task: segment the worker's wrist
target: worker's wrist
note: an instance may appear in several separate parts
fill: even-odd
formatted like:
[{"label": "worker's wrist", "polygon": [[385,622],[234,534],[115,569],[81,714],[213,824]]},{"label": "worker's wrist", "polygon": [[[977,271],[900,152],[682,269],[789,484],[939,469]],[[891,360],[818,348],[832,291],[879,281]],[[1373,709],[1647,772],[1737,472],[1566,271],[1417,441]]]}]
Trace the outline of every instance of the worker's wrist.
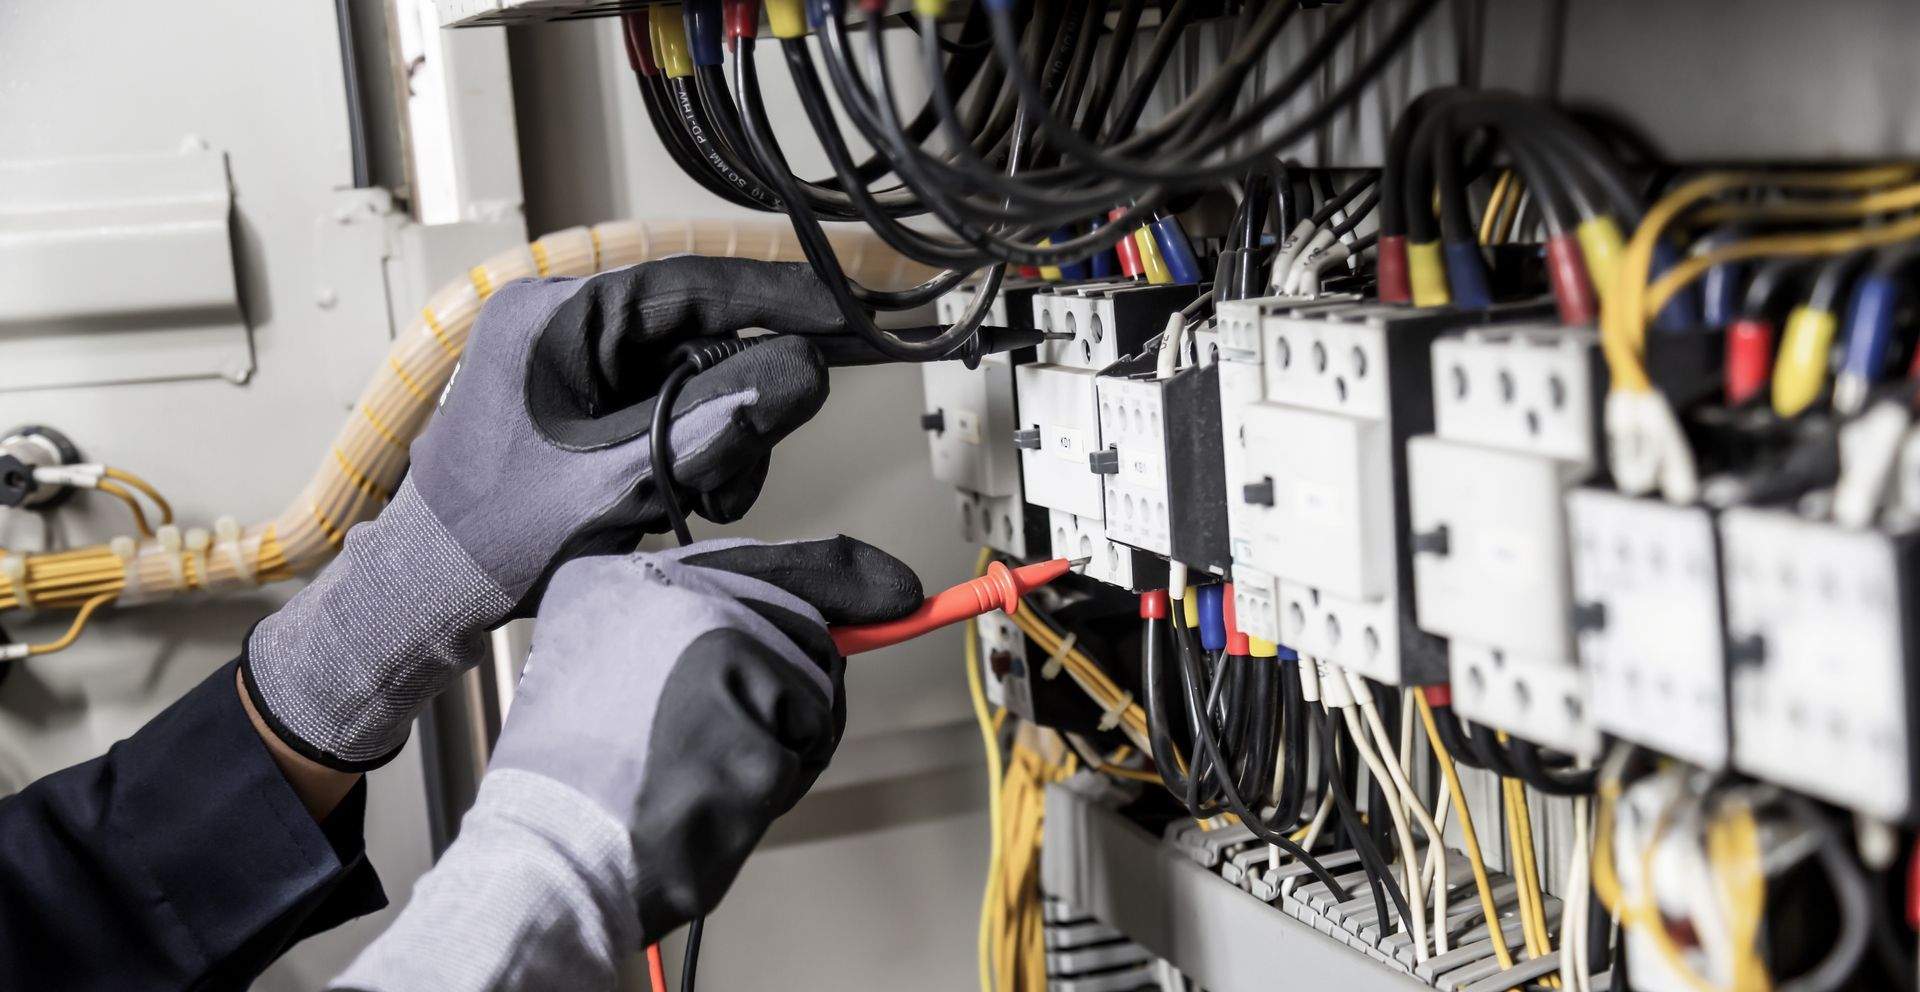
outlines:
[{"label": "worker's wrist", "polygon": [[643,945],[635,899],[638,872],[628,831],[597,803],[575,790],[536,773],[503,768],[488,773],[454,843],[429,875],[422,879],[402,915],[333,983],[333,987],[383,992],[429,988],[611,988],[618,961]]},{"label": "worker's wrist", "polygon": [[403,746],[413,716],[456,676],[479,660],[487,648],[486,631],[505,616],[514,602],[450,536],[409,482],[376,520],[353,528],[341,555],[283,608],[260,623],[249,637],[243,671],[250,698],[269,727],[302,756],[340,771],[363,771],[385,763]]}]

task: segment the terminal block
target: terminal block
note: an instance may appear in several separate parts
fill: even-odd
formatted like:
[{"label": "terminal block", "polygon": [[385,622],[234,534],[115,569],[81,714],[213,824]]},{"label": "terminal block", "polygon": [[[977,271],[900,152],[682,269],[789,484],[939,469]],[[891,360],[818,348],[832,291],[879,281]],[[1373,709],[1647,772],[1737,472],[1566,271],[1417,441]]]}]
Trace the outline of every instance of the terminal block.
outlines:
[{"label": "terminal block", "polygon": [[1852,530],[1774,510],[1735,508],[1723,513],[1719,529],[1724,550],[1734,766],[1742,771],[1884,820],[1906,820],[1914,810],[1913,720],[1916,695],[1916,579],[1920,579],[1920,534]]},{"label": "terminal block", "polygon": [[[1265,398],[1240,410],[1241,490],[1228,496],[1241,502],[1234,560],[1278,577],[1282,643],[1377,680],[1395,685],[1437,682],[1446,676],[1445,644],[1415,624],[1405,441],[1433,429],[1432,345],[1442,334],[1520,321],[1536,321],[1547,313],[1543,304],[1509,305],[1475,313],[1358,303],[1339,303],[1295,309],[1271,308],[1260,314],[1260,356]],[[1222,363],[1240,359],[1223,334]]]},{"label": "terminal block", "polygon": [[1100,519],[1083,517],[1053,509],[1049,514],[1051,537],[1051,558],[1089,558],[1081,573],[1088,578],[1137,592],[1167,588],[1168,568],[1165,559],[1111,540]]},{"label": "terminal block", "polygon": [[1586,707],[1575,650],[1565,492],[1589,476],[1598,460],[1597,426],[1601,373],[1596,336],[1590,328],[1512,325],[1454,332],[1432,342],[1432,385],[1435,434],[1412,438],[1406,446],[1416,615],[1422,630],[1448,639],[1455,704],[1463,716],[1571,753],[1594,754],[1600,744]]},{"label": "terminal block", "polygon": [[1584,671],[1591,714],[1600,731],[1672,754],[1711,771],[1727,767],[1730,743],[1718,541],[1714,520],[1707,509],[1583,488],[1567,494],[1573,574],[1573,605],[1579,660]]},{"label": "terminal block", "polygon": [[1006,436],[1019,452],[1027,499],[1036,505],[1090,519],[1104,526],[1103,487],[1089,457],[1102,450],[1095,370],[1047,363],[1020,365],[1014,372],[1020,427]]}]

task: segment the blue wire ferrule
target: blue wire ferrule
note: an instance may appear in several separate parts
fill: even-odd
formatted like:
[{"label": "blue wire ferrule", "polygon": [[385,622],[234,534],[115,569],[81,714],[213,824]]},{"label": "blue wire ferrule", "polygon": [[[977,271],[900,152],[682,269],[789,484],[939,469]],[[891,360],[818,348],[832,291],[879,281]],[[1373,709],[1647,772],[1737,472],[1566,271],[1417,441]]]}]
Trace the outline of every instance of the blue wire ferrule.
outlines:
[{"label": "blue wire ferrule", "polygon": [[1464,309],[1479,309],[1488,307],[1492,303],[1485,261],[1477,244],[1471,241],[1446,241],[1443,246],[1446,274],[1453,305]]},{"label": "blue wire ferrule", "polygon": [[1198,284],[1202,278],[1199,264],[1191,243],[1175,216],[1164,216],[1156,219],[1149,225],[1174,284],[1189,285]]},{"label": "blue wire ferrule", "polygon": [[838,20],[844,12],[844,0],[807,0],[806,7],[809,27],[817,31],[830,21]]},{"label": "blue wire ferrule", "polygon": [[1880,378],[1886,363],[1901,295],[1897,281],[1887,272],[1873,272],[1860,279],[1855,285],[1845,314],[1843,357],[1835,385],[1834,406],[1843,415],[1856,413],[1865,408],[1870,389]]},{"label": "blue wire ferrule", "polygon": [[1299,658],[1298,652],[1284,645],[1278,645],[1276,656],[1280,661],[1293,661],[1297,662]]},{"label": "blue wire ferrule", "polygon": [[1209,651],[1223,650],[1227,646],[1228,640],[1224,612],[1224,585],[1214,584],[1198,587],[1197,594],[1200,622],[1199,627],[1202,646]]},{"label": "blue wire ferrule", "polygon": [[[1120,272],[1117,258],[1112,248],[1107,248],[1092,256],[1088,261],[1091,277],[1095,279],[1107,279],[1119,276]],[[1089,222],[1089,232],[1095,231],[1109,223],[1104,216],[1097,216]]]},{"label": "blue wire ferrule", "polygon": [[724,20],[720,0],[683,0],[683,19],[693,63],[698,66],[716,66],[724,64]]},{"label": "blue wire ferrule", "polygon": [[[1673,295],[1654,318],[1654,328],[1667,333],[1688,332],[1703,325],[1695,316],[1702,314],[1704,304],[1700,293],[1695,286],[1689,285]],[[1680,251],[1664,238],[1655,242],[1649,274],[1649,284],[1680,261]],[[1704,326],[1724,326],[1709,323]]]},{"label": "blue wire ferrule", "polygon": [[[1082,281],[1089,278],[1089,264],[1085,261],[1073,263],[1064,263],[1058,266],[1062,279],[1069,281]],[[1053,232],[1049,239],[1051,244],[1060,245],[1079,236],[1072,226],[1063,226]]]}]

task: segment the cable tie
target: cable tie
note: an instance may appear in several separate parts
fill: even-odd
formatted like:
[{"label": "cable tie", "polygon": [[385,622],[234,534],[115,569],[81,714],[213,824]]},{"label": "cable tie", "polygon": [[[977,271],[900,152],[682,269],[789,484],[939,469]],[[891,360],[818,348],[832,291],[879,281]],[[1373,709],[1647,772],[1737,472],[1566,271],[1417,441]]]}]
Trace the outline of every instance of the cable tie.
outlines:
[{"label": "cable tie", "polygon": [[111,552],[120,562],[122,567],[123,589],[116,601],[120,605],[133,605],[148,600],[148,591],[142,579],[139,568],[139,545],[133,537],[122,535],[112,539],[109,545]]},{"label": "cable tie", "polygon": [[186,557],[193,566],[193,574],[198,577],[200,587],[204,589],[209,587],[208,551],[211,545],[211,536],[205,528],[193,527],[184,532],[184,545]]},{"label": "cable tie", "polygon": [[1056,650],[1052,652],[1040,671],[1043,679],[1050,680],[1055,679],[1061,671],[1065,657],[1074,648],[1077,638],[1077,634],[1069,631],[1060,642]]},{"label": "cable tie", "polygon": [[213,549],[227,560],[239,584],[247,586],[258,585],[257,574],[242,545],[243,530],[237,519],[231,516],[222,516],[215,521]]},{"label": "cable tie", "polygon": [[1110,705],[1103,708],[1104,712],[1097,725],[1098,729],[1103,732],[1112,730],[1119,725],[1122,715],[1132,706],[1134,699],[1133,694],[1127,690],[1122,690],[1121,695]]},{"label": "cable tie", "polygon": [[182,535],[178,527],[173,525],[164,525],[156,531],[156,539],[165,553],[163,559],[174,581],[174,588],[180,591],[186,591],[188,587],[185,574],[184,564],[180,556],[183,543]]},{"label": "cable tie", "polygon": [[19,555],[7,554],[0,557],[0,574],[14,594],[17,603],[20,607],[30,609],[35,605],[26,580],[27,567],[25,559]]}]

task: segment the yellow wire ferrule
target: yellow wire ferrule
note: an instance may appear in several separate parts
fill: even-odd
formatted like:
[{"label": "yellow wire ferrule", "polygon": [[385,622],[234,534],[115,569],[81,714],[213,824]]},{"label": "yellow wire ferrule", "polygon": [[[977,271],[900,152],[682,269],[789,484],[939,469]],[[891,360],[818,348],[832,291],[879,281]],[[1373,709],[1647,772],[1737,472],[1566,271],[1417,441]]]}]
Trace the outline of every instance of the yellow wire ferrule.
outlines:
[{"label": "yellow wire ferrule", "polygon": [[772,32],[776,38],[785,39],[803,38],[808,32],[804,10],[804,0],[765,0],[764,5]]},{"label": "yellow wire ferrule", "polygon": [[1276,658],[1278,654],[1278,644],[1256,637],[1248,636],[1249,656],[1257,658]]},{"label": "yellow wire ferrule", "polygon": [[1152,236],[1150,229],[1143,227],[1134,232],[1133,237],[1139,254],[1143,272],[1150,284],[1171,284],[1173,280],[1159,249]]},{"label": "yellow wire ferrule", "polygon": [[1439,242],[1428,242],[1409,242],[1406,249],[1409,272],[1409,281],[1415,305],[1421,307],[1446,306],[1452,302],[1447,282],[1446,271]]},{"label": "yellow wire ferrule", "polygon": [[[1061,270],[1058,266],[1040,266],[1039,271],[1042,279],[1049,282],[1055,282],[1062,281],[1064,277]],[[1047,247],[1051,245],[1051,241],[1049,237],[1038,242],[1040,247]]]},{"label": "yellow wire ferrule", "polygon": [[1183,622],[1186,627],[1195,628],[1199,627],[1199,609],[1197,595],[1197,586],[1188,586],[1182,602],[1182,612]]},{"label": "yellow wire ferrule", "polygon": [[1625,247],[1625,240],[1617,223],[1608,215],[1599,215],[1581,222],[1576,229],[1576,237],[1581,247],[1590,280],[1604,305],[1611,290]]},{"label": "yellow wire ferrule", "polygon": [[1817,399],[1827,378],[1830,349],[1837,329],[1837,318],[1834,313],[1802,305],[1793,310],[1784,324],[1777,363],[1774,371],[1771,398],[1774,411],[1781,417],[1791,417],[1803,411]]},{"label": "yellow wire ferrule", "polygon": [[650,33],[654,46],[655,60],[670,79],[688,78],[693,75],[693,64],[684,29],[680,3],[654,5],[648,8]]},{"label": "yellow wire ferrule", "polygon": [[948,6],[945,0],[915,0],[914,7],[917,14],[934,17],[944,17],[947,12]]}]

